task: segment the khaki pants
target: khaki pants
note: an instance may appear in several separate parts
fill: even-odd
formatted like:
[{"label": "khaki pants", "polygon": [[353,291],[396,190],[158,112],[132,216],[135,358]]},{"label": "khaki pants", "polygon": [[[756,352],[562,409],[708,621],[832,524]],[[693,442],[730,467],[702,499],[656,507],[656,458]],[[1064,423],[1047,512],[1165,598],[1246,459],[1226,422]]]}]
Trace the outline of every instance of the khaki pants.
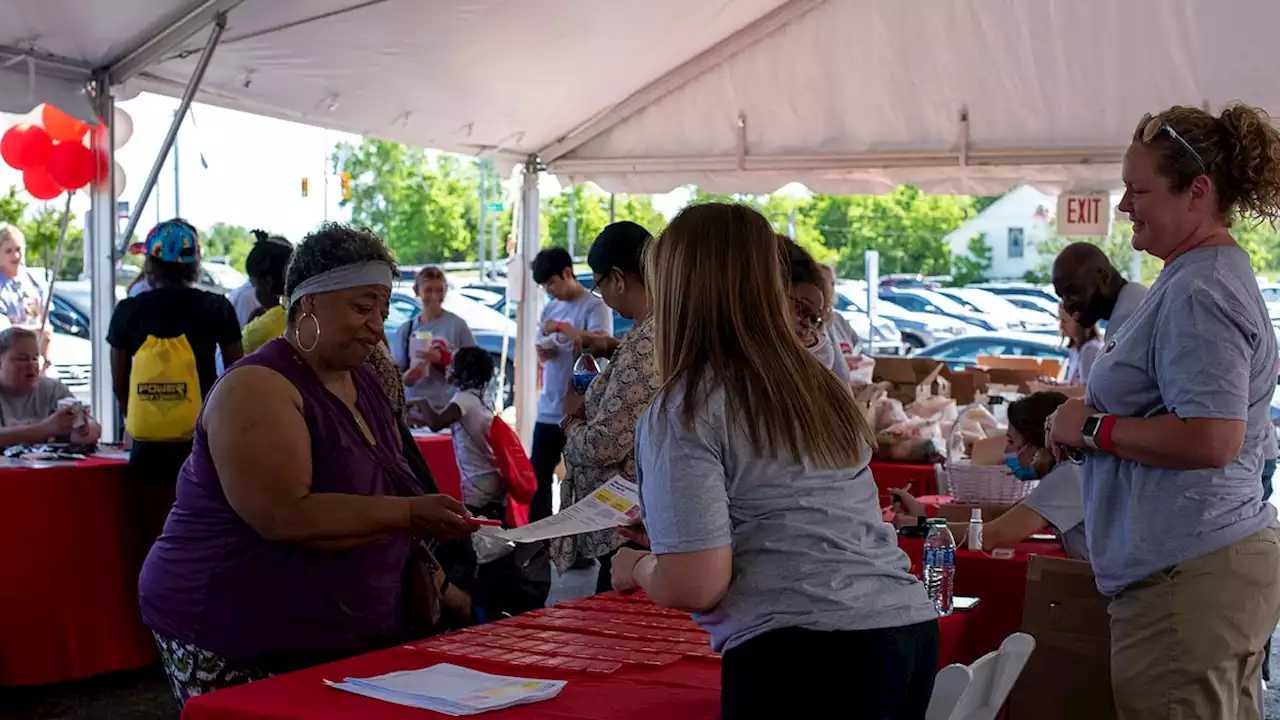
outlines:
[{"label": "khaki pants", "polygon": [[1280,537],[1268,528],[1227,547],[1183,563],[1131,585],[1109,603],[1111,638],[1111,676],[1118,717],[1122,720],[1260,720],[1258,692],[1265,645],[1280,620]]}]

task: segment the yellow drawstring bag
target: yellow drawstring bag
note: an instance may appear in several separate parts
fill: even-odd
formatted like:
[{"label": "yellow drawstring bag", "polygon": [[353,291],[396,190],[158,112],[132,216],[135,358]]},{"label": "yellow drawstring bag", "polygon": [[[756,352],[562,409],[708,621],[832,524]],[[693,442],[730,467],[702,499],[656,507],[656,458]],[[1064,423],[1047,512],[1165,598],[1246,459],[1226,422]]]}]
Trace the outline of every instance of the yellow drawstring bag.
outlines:
[{"label": "yellow drawstring bag", "polygon": [[145,441],[186,441],[193,437],[197,418],[202,404],[202,393],[194,354],[185,334],[171,338],[148,336],[133,358],[129,381],[130,387],[125,427],[134,439]]}]

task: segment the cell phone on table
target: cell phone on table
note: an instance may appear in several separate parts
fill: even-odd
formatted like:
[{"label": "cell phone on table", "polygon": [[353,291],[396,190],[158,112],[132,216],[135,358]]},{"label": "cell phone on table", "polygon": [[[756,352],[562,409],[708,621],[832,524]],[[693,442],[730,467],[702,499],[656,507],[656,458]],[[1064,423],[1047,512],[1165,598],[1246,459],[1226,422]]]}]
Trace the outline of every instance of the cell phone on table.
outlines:
[{"label": "cell phone on table", "polygon": [[953,596],[953,609],[958,610],[969,610],[976,606],[979,602],[981,598],[960,596]]}]

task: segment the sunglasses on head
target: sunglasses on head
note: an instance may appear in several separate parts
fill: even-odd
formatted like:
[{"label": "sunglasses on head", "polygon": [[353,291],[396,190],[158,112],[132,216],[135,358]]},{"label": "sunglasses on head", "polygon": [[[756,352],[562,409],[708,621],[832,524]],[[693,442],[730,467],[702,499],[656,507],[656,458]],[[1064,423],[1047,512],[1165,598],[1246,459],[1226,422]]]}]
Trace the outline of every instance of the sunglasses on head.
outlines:
[{"label": "sunglasses on head", "polygon": [[1145,144],[1151,143],[1159,133],[1164,132],[1170,137],[1183,146],[1199,165],[1203,173],[1208,173],[1207,165],[1199,153],[1168,124],[1156,116],[1148,114],[1144,116],[1140,139]]}]

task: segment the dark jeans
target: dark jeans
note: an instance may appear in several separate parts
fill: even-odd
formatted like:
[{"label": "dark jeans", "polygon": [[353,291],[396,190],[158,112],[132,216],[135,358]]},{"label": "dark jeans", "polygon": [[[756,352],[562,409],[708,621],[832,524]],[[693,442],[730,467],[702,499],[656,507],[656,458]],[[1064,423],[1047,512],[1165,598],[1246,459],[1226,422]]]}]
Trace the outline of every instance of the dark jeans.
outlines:
[{"label": "dark jeans", "polygon": [[939,632],[937,620],[910,626],[860,631],[824,632],[789,627],[765,633],[724,653],[722,664],[722,719],[728,720],[779,718],[787,717],[856,718],[868,720],[923,720],[931,697],[938,662]]},{"label": "dark jeans", "polygon": [[563,431],[558,424],[544,423],[535,423],[530,456],[530,460],[536,476],[538,486],[530,506],[529,521],[533,522],[549,517],[552,513],[552,495],[555,469],[560,462],[566,439]]}]

